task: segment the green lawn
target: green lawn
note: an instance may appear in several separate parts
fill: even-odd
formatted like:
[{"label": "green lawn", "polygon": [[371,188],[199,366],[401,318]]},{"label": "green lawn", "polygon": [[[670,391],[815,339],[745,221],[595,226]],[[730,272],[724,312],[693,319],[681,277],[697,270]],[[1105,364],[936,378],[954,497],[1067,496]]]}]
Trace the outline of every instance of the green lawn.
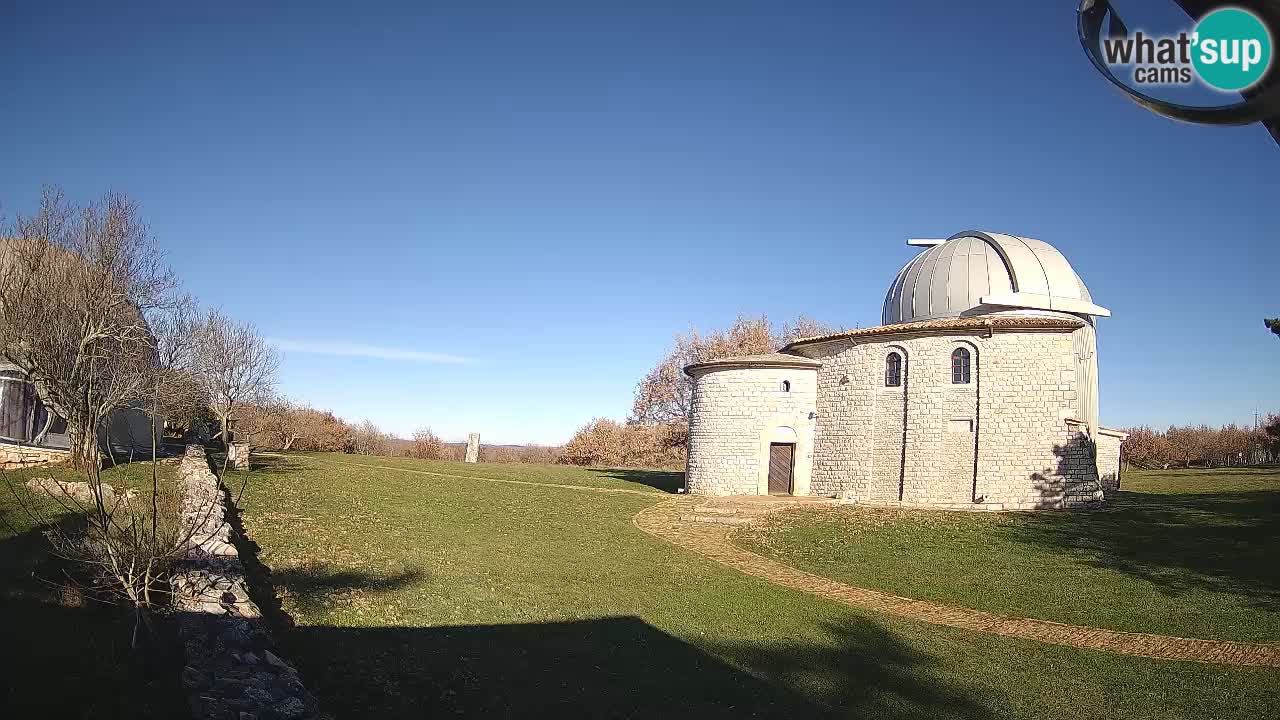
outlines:
[{"label": "green lawn", "polygon": [[[58,522],[72,529],[76,521],[53,499],[27,493],[22,484],[31,477],[55,477],[63,481],[84,480],[64,467],[38,467],[15,471],[0,471],[0,617],[0,643],[4,659],[0,682],[0,706],[7,717],[82,718],[183,718],[189,715],[175,672],[178,649],[169,644],[171,636],[163,632],[158,643],[145,645],[140,653],[129,648],[132,614],[64,590],[66,572],[74,570],[50,555],[50,547],[41,530]],[[103,481],[116,487],[150,488],[150,464],[137,463],[104,470]],[[172,466],[161,465],[162,481],[171,482],[175,476]]]},{"label": "green lawn", "polygon": [[1124,490],[1107,510],[1084,513],[966,513],[846,507],[775,515],[769,524],[736,535],[737,543],[816,574],[905,596],[1075,624],[1194,637],[1272,642],[1280,640],[1280,469],[1227,469],[1214,471],[1132,472],[1124,476]]},{"label": "green lawn", "polygon": [[[294,455],[249,473],[243,520],[296,627],[281,634],[281,643],[327,708],[339,717],[534,716],[701,717],[1140,718],[1273,717],[1280,713],[1280,674],[1273,669],[1248,669],[1156,661],[1062,648],[907,622],[863,612],[767,584],[641,533],[631,524],[632,515],[662,498],[654,487],[671,487],[678,476],[634,472]],[[641,494],[606,493],[458,478],[454,475],[641,490]]]}]

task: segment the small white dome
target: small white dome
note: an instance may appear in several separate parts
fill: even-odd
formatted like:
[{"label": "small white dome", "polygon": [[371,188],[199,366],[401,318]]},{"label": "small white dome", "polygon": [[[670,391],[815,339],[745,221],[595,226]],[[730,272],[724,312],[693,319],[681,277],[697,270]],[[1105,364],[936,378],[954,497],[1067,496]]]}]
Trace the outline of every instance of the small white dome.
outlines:
[{"label": "small white dome", "polygon": [[905,265],[898,273],[885,298],[881,321],[886,325],[938,318],[984,314],[1012,310],[1056,311],[1081,315],[1109,316],[1109,311],[1094,304],[1086,287],[1064,256],[1053,246],[1038,240],[995,233],[965,231],[930,247]]}]

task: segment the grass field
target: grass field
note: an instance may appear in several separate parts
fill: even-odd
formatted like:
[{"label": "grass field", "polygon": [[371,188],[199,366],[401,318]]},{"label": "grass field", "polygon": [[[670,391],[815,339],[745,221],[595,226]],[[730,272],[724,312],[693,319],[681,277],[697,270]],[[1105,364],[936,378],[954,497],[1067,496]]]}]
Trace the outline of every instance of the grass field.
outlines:
[{"label": "grass field", "polygon": [[[141,654],[130,651],[131,614],[61,589],[68,567],[52,556],[38,519],[52,523],[74,522],[55,500],[28,494],[21,485],[30,477],[50,477],[70,481],[84,479],[64,467],[40,467],[0,472],[0,617],[0,648],[4,648],[1,678],[0,713],[8,717],[81,718],[184,718],[189,714],[174,672],[174,648],[167,645],[146,646]],[[150,488],[150,464],[142,463],[117,466],[103,472],[103,481],[116,487]],[[171,482],[175,476],[171,465],[160,465],[162,481]]]},{"label": "grass field", "polygon": [[1087,513],[958,513],[849,507],[775,515],[769,523],[735,536],[740,545],[806,570],[851,584],[916,598],[1074,624],[1204,638],[1280,642],[1280,469],[1224,469],[1211,471],[1134,472],[1124,475],[1124,490],[1107,510]]},{"label": "grass field", "polygon": [[[340,717],[505,716],[904,717],[935,718],[1256,718],[1280,715],[1280,672],[1150,660],[1063,648],[908,622],[855,610],[758,581],[639,532],[630,519],[678,482],[678,475],[549,467],[484,465],[319,455],[289,456],[249,474],[242,518],[296,627],[281,634],[282,645],[329,710]],[[529,482],[637,491],[608,493],[522,483]]]}]

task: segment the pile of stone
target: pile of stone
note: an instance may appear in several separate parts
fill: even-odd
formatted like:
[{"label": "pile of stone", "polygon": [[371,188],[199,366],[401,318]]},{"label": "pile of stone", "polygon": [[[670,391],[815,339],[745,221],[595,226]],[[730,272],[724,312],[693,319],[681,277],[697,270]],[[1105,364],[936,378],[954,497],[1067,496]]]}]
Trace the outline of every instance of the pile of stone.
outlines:
[{"label": "pile of stone", "polygon": [[305,689],[296,669],[276,655],[274,641],[257,605],[250,599],[243,567],[232,539],[232,528],[225,520],[226,507],[220,482],[210,469],[203,448],[189,445],[178,467],[183,498],[182,518],[192,534],[185,561],[173,581],[175,602],[186,662],[180,676],[196,720],[307,720],[320,717],[317,699]]},{"label": "pile of stone", "polygon": [[[71,501],[84,505],[93,505],[95,502],[93,490],[89,483],[81,481],[60,481],[51,477],[33,478],[27,481],[26,486],[32,493],[45,495],[64,501]],[[109,510],[115,506],[117,493],[113,486],[104,483],[100,486],[103,502]],[[130,488],[125,491],[124,498],[126,503],[136,497],[137,493],[135,489]]]}]

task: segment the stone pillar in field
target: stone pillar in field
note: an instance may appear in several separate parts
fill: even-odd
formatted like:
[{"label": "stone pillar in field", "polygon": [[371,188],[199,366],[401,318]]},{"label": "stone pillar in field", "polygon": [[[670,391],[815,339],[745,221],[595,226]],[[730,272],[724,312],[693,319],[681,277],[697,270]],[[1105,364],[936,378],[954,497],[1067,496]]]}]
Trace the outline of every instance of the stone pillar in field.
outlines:
[{"label": "stone pillar in field", "polygon": [[480,433],[470,433],[468,437],[465,459],[465,463],[477,463],[478,459],[480,443]]},{"label": "stone pillar in field", "polygon": [[228,465],[235,470],[248,470],[250,466],[250,445],[246,443],[233,442],[228,445],[227,451],[228,455]]}]

